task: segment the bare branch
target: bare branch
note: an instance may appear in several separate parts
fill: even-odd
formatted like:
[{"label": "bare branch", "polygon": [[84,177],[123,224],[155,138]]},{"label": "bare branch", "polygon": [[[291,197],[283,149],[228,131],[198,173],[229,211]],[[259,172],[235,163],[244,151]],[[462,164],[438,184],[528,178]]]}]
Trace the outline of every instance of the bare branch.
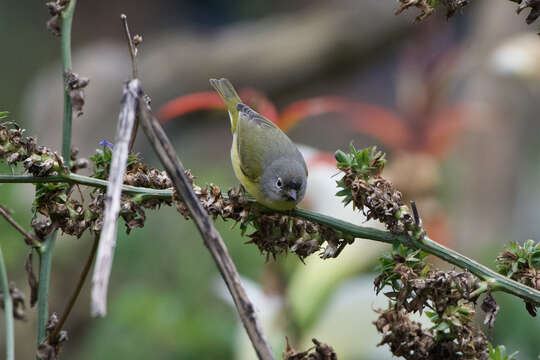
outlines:
[{"label": "bare branch", "polygon": [[41,247],[41,240],[36,236],[32,233],[28,232],[11,217],[8,209],[1,205],[0,206],[0,215],[4,217],[18,232],[22,234],[27,244],[34,247],[39,248]]},{"label": "bare branch", "polygon": [[269,360],[274,358],[272,351],[262,331],[256,316],[254,307],[247,296],[241,283],[239,275],[223,241],[210,218],[198,200],[185,174],[183,165],[174,150],[169,140],[161,127],[151,113],[143,97],[142,89],[139,89],[139,110],[142,127],[157,154],[173,182],[175,188],[181,198],[186,204],[193,219],[197,226],[205,244],[212,256],[233,298],[239,315],[246,331],[251,341],[259,359]]},{"label": "bare branch", "polygon": [[[132,73],[132,79],[137,79],[137,64],[136,60],[137,52],[137,45],[142,41],[142,37],[139,35],[135,35],[136,39],[132,38],[130,32],[127,20],[127,16],[122,13],[120,17],[124,28],[124,31],[128,45],[129,50],[131,59]],[[129,143],[129,151],[131,151],[135,142],[138,130],[139,124],[138,116],[135,120],[134,130],[132,132],[131,137]]]},{"label": "bare branch", "polygon": [[127,16],[125,14],[121,14],[120,18],[124,27],[124,30],[129,49],[131,59],[132,71],[132,79],[138,78],[137,77],[137,67],[136,60],[137,50],[132,38],[130,32],[127,20]]}]

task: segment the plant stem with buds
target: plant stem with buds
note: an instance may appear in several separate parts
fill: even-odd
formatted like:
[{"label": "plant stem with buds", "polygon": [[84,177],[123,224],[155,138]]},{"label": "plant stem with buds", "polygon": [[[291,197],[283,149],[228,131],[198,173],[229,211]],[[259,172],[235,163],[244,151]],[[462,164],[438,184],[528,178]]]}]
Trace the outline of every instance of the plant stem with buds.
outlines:
[{"label": "plant stem with buds", "polygon": [[[502,291],[519,297],[533,303],[540,303],[540,292],[506,277],[467,257],[432,240],[426,236],[419,240],[411,239],[403,235],[398,235],[385,231],[372,228],[359,226],[342,220],[307,210],[297,208],[286,214],[327,226],[357,238],[367,239],[391,244],[397,241],[407,246],[412,246],[425,251],[461,268],[466,269],[481,279],[489,283],[492,291]],[[96,187],[107,187],[107,181],[74,174],[59,175],[44,177],[36,177],[28,175],[0,175],[0,182],[25,182],[29,183],[48,182],[76,183]],[[127,193],[136,194],[145,200],[154,199],[172,199],[172,191],[123,185],[122,190]]]},{"label": "plant stem with buds", "polygon": [[66,75],[69,70],[70,72],[72,67],[71,54],[71,35],[72,21],[76,3],[76,0],[70,0],[68,6],[62,13],[61,49],[63,65],[64,91],[64,112],[63,125],[62,148],[62,155],[65,163],[69,166],[71,155],[72,116],[72,106],[69,94],[68,84],[66,82]]}]

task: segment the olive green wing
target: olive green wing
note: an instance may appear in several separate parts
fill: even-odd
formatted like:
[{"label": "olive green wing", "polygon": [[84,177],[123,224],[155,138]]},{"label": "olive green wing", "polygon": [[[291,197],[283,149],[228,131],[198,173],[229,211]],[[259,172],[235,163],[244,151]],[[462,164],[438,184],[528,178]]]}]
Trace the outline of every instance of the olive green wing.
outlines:
[{"label": "olive green wing", "polygon": [[244,175],[254,182],[258,182],[263,173],[264,168],[269,165],[274,160],[282,156],[294,146],[287,136],[273,123],[243,104],[238,105],[239,114],[237,128],[237,149],[240,162],[240,167]]}]

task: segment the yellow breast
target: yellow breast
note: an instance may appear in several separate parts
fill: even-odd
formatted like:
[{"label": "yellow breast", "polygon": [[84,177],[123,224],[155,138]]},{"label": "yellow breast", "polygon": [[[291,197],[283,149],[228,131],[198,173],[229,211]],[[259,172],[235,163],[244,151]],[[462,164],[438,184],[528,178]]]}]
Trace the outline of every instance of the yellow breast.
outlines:
[{"label": "yellow breast", "polygon": [[238,155],[237,138],[236,132],[233,136],[233,142],[231,148],[231,160],[233,167],[234,172],[237,178],[242,184],[250,195],[256,198],[257,200],[262,197],[262,195],[259,190],[259,184],[246,177],[241,169],[241,164],[240,159]]}]

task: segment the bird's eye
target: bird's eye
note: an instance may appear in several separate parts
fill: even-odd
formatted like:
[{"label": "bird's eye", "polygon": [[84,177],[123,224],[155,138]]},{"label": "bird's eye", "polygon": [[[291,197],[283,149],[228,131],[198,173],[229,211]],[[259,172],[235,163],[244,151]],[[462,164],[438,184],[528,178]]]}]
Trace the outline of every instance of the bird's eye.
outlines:
[{"label": "bird's eye", "polygon": [[282,181],[281,178],[278,178],[276,183],[277,187],[281,188],[283,184],[282,185]]}]

